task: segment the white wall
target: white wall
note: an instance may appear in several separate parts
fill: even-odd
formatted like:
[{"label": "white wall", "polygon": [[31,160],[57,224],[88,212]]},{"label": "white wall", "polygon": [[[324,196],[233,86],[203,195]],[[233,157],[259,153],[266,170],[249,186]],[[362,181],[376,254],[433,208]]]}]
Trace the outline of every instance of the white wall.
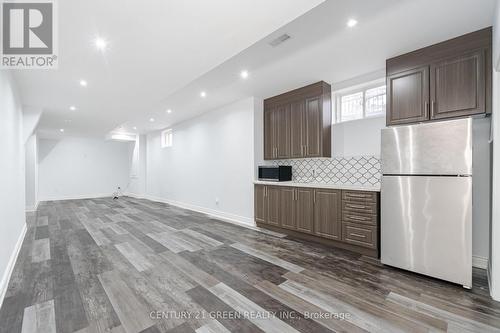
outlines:
[{"label": "white wall", "polygon": [[375,118],[368,118],[360,120],[339,123],[332,126],[332,155],[335,157],[348,157],[368,155],[380,156],[381,148],[381,129],[385,128],[386,121],[385,117],[377,117]]},{"label": "white wall", "polygon": [[247,223],[253,224],[253,194],[254,164],[254,98],[248,98],[209,112],[173,127],[173,147],[160,148],[160,132],[148,135],[147,154],[147,193],[149,197],[176,203]]},{"label": "white wall", "polygon": [[39,139],[39,201],[106,196],[111,196],[119,186],[124,190],[127,186],[129,181],[131,156],[133,147],[131,143],[108,141],[102,139],[66,137],[60,140]]},{"label": "white wall", "polygon": [[126,193],[130,195],[141,197],[146,194],[146,176],[147,172],[146,168],[147,156],[147,137],[144,135],[137,135],[136,140],[134,143],[133,150],[131,158],[130,179],[129,185],[127,189],[125,189]]},{"label": "white wall", "polygon": [[34,211],[38,205],[38,139],[36,134],[33,134],[28,140],[25,145],[25,183],[26,211]]},{"label": "white wall", "polygon": [[17,244],[25,229],[25,187],[24,183],[25,175],[24,164],[25,156],[24,151],[22,110],[10,72],[0,69],[0,132],[2,136],[0,142],[0,254],[0,303],[7,286],[9,275],[13,267]]},{"label": "white wall", "polygon": [[493,178],[492,185],[493,189],[492,210],[491,237],[491,251],[490,272],[491,294],[494,299],[500,301],[500,113],[500,30],[500,3],[497,2],[493,32],[493,63],[494,67],[493,78],[493,158]]}]

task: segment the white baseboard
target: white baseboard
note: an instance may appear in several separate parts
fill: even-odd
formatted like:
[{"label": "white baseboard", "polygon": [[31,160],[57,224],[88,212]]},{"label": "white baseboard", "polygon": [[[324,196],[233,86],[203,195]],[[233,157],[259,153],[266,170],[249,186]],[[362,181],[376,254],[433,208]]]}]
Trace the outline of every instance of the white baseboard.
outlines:
[{"label": "white baseboard", "polygon": [[483,257],[479,256],[474,256],[473,254],[472,259],[472,266],[478,268],[483,269],[487,269],[488,267],[488,258]]},{"label": "white baseboard", "polygon": [[127,192],[122,195],[127,196],[139,199],[145,199],[145,196],[143,195],[141,195],[129,192]]},{"label": "white baseboard", "polygon": [[41,199],[40,202],[53,201],[77,200],[84,199],[89,199],[100,198],[111,197],[114,195],[111,193],[103,193],[99,194],[93,194],[81,195],[71,196],[51,197],[46,197]]},{"label": "white baseboard", "polygon": [[39,202],[38,200],[34,206],[27,206],[26,208],[26,212],[36,212],[38,208],[39,204]]},{"label": "white baseboard", "polygon": [[228,222],[238,224],[249,227],[255,227],[255,224],[252,218],[249,218],[233,214],[215,210],[199,206],[176,201],[166,199],[149,195],[146,195],[141,198],[147,199],[153,201],[160,202],[172,205],[181,208],[206,214],[215,218]]},{"label": "white baseboard", "polygon": [[13,252],[10,258],[7,266],[0,283],[0,309],[3,302],[4,298],[8,288],[8,284],[14,268],[21,248],[27,231],[27,226],[25,222],[24,225]]}]

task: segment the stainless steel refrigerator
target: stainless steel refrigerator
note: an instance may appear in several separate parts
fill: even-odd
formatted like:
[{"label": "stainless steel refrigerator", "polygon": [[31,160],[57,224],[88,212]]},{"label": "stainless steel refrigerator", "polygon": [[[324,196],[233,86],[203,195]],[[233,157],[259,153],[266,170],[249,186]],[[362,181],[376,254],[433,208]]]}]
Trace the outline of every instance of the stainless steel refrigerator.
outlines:
[{"label": "stainless steel refrigerator", "polygon": [[382,130],[381,153],[382,171],[381,202],[381,261],[385,264],[460,284],[467,288],[472,287],[472,119],[457,120],[393,127]]}]

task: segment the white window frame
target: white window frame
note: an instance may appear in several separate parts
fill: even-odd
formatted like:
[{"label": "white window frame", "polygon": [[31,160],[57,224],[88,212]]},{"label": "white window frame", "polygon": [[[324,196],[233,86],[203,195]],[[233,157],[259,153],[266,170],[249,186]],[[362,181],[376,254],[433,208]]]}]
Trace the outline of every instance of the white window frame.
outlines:
[{"label": "white window frame", "polygon": [[[386,84],[385,78],[379,79],[364,83],[332,91],[333,98],[332,123],[336,124],[367,119],[377,118],[386,116],[385,112],[379,115],[366,115],[366,103],[365,96],[367,90],[375,88],[382,86]],[[341,121],[341,100],[343,96],[354,94],[362,92],[363,96],[362,111],[362,117],[357,119]]]},{"label": "white window frame", "polygon": [[161,147],[164,148],[172,147],[173,145],[173,131],[170,127],[170,129],[163,130],[161,133],[161,138],[160,136],[161,142]]}]

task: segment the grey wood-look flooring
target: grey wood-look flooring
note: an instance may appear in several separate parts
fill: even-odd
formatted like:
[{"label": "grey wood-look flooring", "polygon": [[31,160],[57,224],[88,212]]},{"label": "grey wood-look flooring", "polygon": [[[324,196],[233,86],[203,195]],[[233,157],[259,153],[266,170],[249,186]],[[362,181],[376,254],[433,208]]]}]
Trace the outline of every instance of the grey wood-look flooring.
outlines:
[{"label": "grey wood-look flooring", "polygon": [[500,303],[492,301],[489,296],[484,271],[474,269],[474,287],[470,292],[455,285],[381,265],[377,260],[340,250],[291,239],[269,231],[242,227],[164,204],[124,197],[118,200],[94,199],[43,203],[29,221],[29,226],[0,313],[0,332],[12,333],[51,332],[146,332],[150,333],[167,332],[424,332],[432,331],[469,332],[500,332]]}]

